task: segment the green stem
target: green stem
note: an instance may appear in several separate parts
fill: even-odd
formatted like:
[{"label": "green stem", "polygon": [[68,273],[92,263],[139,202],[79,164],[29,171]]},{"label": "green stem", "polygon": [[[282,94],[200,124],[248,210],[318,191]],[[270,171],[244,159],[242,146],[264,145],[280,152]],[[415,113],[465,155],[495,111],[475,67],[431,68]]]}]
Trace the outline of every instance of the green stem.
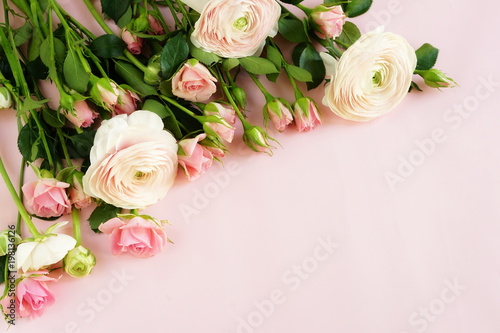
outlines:
[{"label": "green stem", "polygon": [[311,15],[312,9],[303,5],[300,3],[295,6],[300,9],[308,16],[310,16]]},{"label": "green stem", "polygon": [[75,247],[81,245],[81,232],[80,217],[78,209],[77,209],[74,207],[73,206],[72,213],[72,217],[73,231],[74,237],[76,240],[77,241]]},{"label": "green stem", "polygon": [[171,13],[174,20],[175,26],[180,29],[184,29],[184,27],[182,23],[177,16],[177,12],[173,6],[173,5],[170,1],[166,1],[168,7]]},{"label": "green stem", "polygon": [[63,134],[61,128],[57,128],[57,134],[60,140],[63,153],[64,156],[68,167],[73,167],[66,144],[66,142]]},{"label": "green stem", "polygon": [[265,97],[267,102],[268,102],[274,99],[274,96],[271,95],[254,74],[249,73],[249,75],[253,81],[257,86],[261,92],[262,92]]},{"label": "green stem", "polygon": [[[26,161],[23,156],[21,163],[21,166],[19,174],[19,182],[18,186],[19,190],[18,191],[21,202],[23,201],[23,196],[22,187],[24,184],[24,178],[26,167],[25,168],[26,162]],[[21,232],[22,234],[21,227],[22,215],[18,212],[18,214],[16,226],[16,232],[21,238]]]},{"label": "green stem", "polygon": [[96,21],[104,31],[108,34],[114,34],[114,33],[109,27],[101,16],[97,11],[90,0],[83,0],[83,1],[92,15]]},{"label": "green stem", "polygon": [[[185,6],[184,5],[181,1],[179,1],[178,6],[180,11],[183,16],[183,17],[188,23],[189,27],[186,27],[189,29],[189,28],[193,28],[193,25],[189,18],[189,14],[186,10]],[[168,2],[170,2],[170,0],[165,0]]]},{"label": "green stem", "polygon": [[158,7],[156,3],[156,1],[150,1],[150,4],[156,13],[158,13],[158,19],[160,19],[161,23],[162,26],[165,32],[169,32],[168,25],[165,20]]},{"label": "green stem", "polygon": [[294,90],[296,100],[300,98],[304,97],[304,96],[298,87],[295,80],[290,74],[287,68],[287,66],[284,67],[285,71],[285,72],[289,79]]},{"label": "green stem", "polygon": [[194,118],[196,118],[198,117],[195,113],[178,103],[176,100],[166,96],[162,95],[160,95],[160,99],[161,98],[167,102],[175,106],[181,110]]},{"label": "green stem", "polygon": [[14,202],[16,205],[19,213],[26,224],[31,234],[35,237],[41,236],[41,233],[37,229],[33,223],[30,216],[26,210],[12,183],[5,168],[2,158],[0,156],[0,173]]}]

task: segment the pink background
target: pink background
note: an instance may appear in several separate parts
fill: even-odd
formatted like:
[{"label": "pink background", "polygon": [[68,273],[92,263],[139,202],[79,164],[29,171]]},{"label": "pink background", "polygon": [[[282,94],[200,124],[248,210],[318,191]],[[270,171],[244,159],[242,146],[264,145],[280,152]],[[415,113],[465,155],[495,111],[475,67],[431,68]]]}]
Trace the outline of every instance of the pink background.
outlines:
[{"label": "pink background", "polygon": [[[99,259],[93,274],[81,280],[64,278],[52,286],[58,301],[38,320],[19,319],[10,332],[147,332],[274,333],[278,332],[351,333],[500,333],[500,204],[500,136],[500,81],[498,35],[498,3],[484,0],[479,7],[466,0],[375,0],[371,12],[354,20],[365,33],[381,23],[390,31],[404,35],[415,49],[426,41],[441,49],[437,66],[458,81],[460,88],[411,93],[398,108],[382,118],[366,123],[355,123],[342,120],[323,107],[324,124],[308,134],[289,129],[284,134],[274,133],[280,144],[273,157],[255,154],[241,147],[241,139],[231,145],[233,153],[224,159],[224,165],[215,165],[200,179],[190,184],[181,177],[163,201],[145,211],[156,217],[172,221],[167,233],[176,245],[169,245],[162,254],[148,260],[126,256],[112,257],[106,235],[96,235],[84,226],[84,242]],[[18,172],[20,159],[16,149],[16,129],[13,110],[0,112],[0,151],[14,180]],[[14,223],[17,213],[4,186],[0,181],[1,227]],[[251,95],[251,119],[260,123],[261,96]],[[82,19],[87,16],[81,6],[65,0],[65,8]],[[323,91],[319,88],[310,94],[320,103]],[[386,179],[389,172],[401,178],[391,185]]]}]

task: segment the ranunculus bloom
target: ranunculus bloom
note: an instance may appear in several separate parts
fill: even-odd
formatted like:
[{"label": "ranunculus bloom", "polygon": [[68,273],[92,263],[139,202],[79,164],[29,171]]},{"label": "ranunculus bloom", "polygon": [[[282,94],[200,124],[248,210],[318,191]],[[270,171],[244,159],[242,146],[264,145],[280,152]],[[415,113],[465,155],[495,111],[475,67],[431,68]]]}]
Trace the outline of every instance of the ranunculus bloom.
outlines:
[{"label": "ranunculus bloom", "polygon": [[267,103],[264,108],[264,112],[271,121],[276,129],[281,132],[285,130],[288,125],[293,121],[293,117],[290,108],[289,104],[285,101],[279,98],[275,98]]},{"label": "ranunculus bloom", "polygon": [[122,40],[126,43],[127,47],[127,48],[131,53],[136,54],[136,55],[141,53],[142,46],[143,42],[142,38],[138,37],[138,36],[131,33],[127,28],[123,28],[121,32],[121,36]]},{"label": "ranunculus bloom", "polygon": [[344,23],[345,15],[340,5],[329,7],[324,5],[320,5],[313,9],[311,16],[313,20],[316,29],[315,31],[317,35],[321,38],[336,38],[341,34]]},{"label": "ranunculus bloom", "polygon": [[294,104],[294,113],[295,123],[299,132],[309,131],[322,123],[319,114],[318,108],[315,102],[309,98],[303,97],[297,100]]},{"label": "ranunculus bloom", "polygon": [[180,97],[189,101],[198,102],[203,102],[207,100],[216,92],[217,88],[215,84],[216,79],[204,65],[193,59],[190,59],[179,69],[172,79],[172,92],[175,96]]},{"label": "ranunculus bloom", "polygon": [[99,230],[106,234],[110,235],[112,254],[116,255],[127,252],[138,257],[148,257],[153,256],[161,252],[167,241],[164,230],[159,221],[144,218],[137,216],[129,220],[122,221],[120,218],[114,218],[100,225]]},{"label": "ranunculus bloom", "polygon": [[192,181],[196,179],[208,169],[213,164],[213,155],[209,149],[198,143],[207,137],[205,133],[202,133],[193,138],[182,140],[178,143],[185,155],[179,155],[178,158],[179,164],[183,169],[188,180]]},{"label": "ranunculus bloom", "polygon": [[[16,313],[19,317],[26,318],[24,317],[36,318],[42,315],[46,307],[52,305],[55,301],[55,295],[47,288],[47,282],[54,282],[58,279],[47,276],[48,272],[47,270],[38,271],[30,272],[28,276],[22,278],[16,287],[15,297],[14,301]],[[10,312],[9,307],[12,303],[10,297],[6,297],[0,301],[3,308],[4,313],[8,315]]]},{"label": "ranunculus bloom", "polygon": [[[415,51],[402,36],[391,33],[384,33],[382,27],[364,35],[345,51],[338,62],[323,54],[327,70],[331,75],[330,83],[326,86],[323,103],[331,109],[334,113],[343,118],[356,121],[367,121],[387,113],[399,104],[407,94],[417,62]],[[333,69],[329,64],[334,63]]]},{"label": "ranunculus bloom", "polygon": [[156,35],[162,35],[165,33],[163,28],[156,18],[153,15],[149,14],[148,14],[148,20],[151,31]]},{"label": "ranunculus bloom", "polygon": [[102,200],[117,207],[129,209],[143,208],[153,204],[162,199],[173,184],[177,169],[177,144],[173,135],[163,129],[163,122],[159,116],[149,111],[138,110],[130,115],[119,115],[103,122],[101,126],[97,131],[90,154],[90,160],[91,164],[83,178],[84,192],[91,196]]},{"label": "ranunculus bloom", "polygon": [[53,264],[63,259],[68,252],[75,247],[76,241],[73,237],[63,234],[55,233],[56,230],[68,222],[61,222],[48,229],[45,236],[30,242],[25,242],[18,245],[16,253],[16,266],[24,272],[41,269],[42,268]]},{"label": "ranunculus bloom", "polygon": [[192,43],[206,52],[211,52],[225,58],[240,58],[260,54],[267,37],[274,37],[278,30],[278,20],[281,14],[281,8],[275,0],[212,0],[208,1],[187,0],[183,2],[195,10],[201,11],[201,15],[195,24],[195,28],[191,36]]},{"label": "ranunculus bloom", "polygon": [[87,102],[83,100],[74,102],[74,108],[73,112],[69,111],[65,113],[66,118],[77,127],[81,127],[84,128],[88,127],[93,124],[95,117],[96,119],[99,115],[98,113],[91,109]]},{"label": "ranunculus bloom", "polygon": [[58,217],[71,212],[71,205],[67,195],[66,190],[70,185],[52,178],[44,178],[25,184],[22,188],[25,198],[26,208],[29,213],[43,218]]},{"label": "ranunculus bloom", "polygon": [[133,112],[137,110],[137,102],[141,100],[138,95],[134,92],[127,90],[119,89],[118,99],[117,103],[114,107],[114,114],[118,115],[121,114],[125,114],[129,115]]},{"label": "ranunculus bloom", "polygon": [[204,114],[207,116],[217,116],[221,117],[226,124],[209,122],[208,126],[214,130],[219,137],[227,142],[231,143],[234,137],[234,133],[236,128],[233,126],[236,121],[236,116],[235,111],[232,107],[218,103],[208,103],[204,110]]}]

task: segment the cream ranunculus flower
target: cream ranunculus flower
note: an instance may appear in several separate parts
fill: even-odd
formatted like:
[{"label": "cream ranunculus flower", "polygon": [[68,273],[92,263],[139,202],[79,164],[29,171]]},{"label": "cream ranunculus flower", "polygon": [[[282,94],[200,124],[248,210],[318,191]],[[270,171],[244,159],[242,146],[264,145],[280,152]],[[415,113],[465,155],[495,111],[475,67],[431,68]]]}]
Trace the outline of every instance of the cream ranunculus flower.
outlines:
[{"label": "cream ranunculus flower", "polygon": [[274,0],[208,0],[204,1],[196,0],[182,1],[195,10],[200,11],[201,15],[196,23],[191,38],[192,43],[206,52],[211,52],[225,58],[240,58],[260,54],[264,45],[266,38],[276,36],[278,29],[278,22],[281,12],[279,4]]},{"label": "cream ranunculus flower", "polygon": [[57,262],[64,258],[69,251],[74,248],[76,244],[76,240],[72,237],[68,235],[55,233],[60,227],[64,226],[68,222],[59,222],[48,228],[44,236],[39,239],[19,244],[16,251],[16,263],[17,269],[21,269],[25,272],[30,271],[36,271],[44,267],[48,266]]},{"label": "cream ranunculus flower", "polygon": [[385,114],[398,105],[407,94],[417,62],[415,51],[402,36],[391,33],[384,33],[381,27],[364,35],[345,51],[338,62],[329,56],[322,53],[322,57],[327,68],[327,74],[331,74],[331,80],[325,89],[323,104],[327,106],[336,114],[345,119],[356,121],[367,121]]},{"label": "cream ranunculus flower", "polygon": [[177,144],[175,138],[168,132],[163,129],[163,122],[159,116],[149,111],[138,110],[128,116],[124,114],[116,116],[102,123],[96,134],[90,156],[91,164],[83,178],[83,184],[85,193],[115,206],[128,209],[144,208],[157,202],[163,198],[173,183],[177,170]]}]

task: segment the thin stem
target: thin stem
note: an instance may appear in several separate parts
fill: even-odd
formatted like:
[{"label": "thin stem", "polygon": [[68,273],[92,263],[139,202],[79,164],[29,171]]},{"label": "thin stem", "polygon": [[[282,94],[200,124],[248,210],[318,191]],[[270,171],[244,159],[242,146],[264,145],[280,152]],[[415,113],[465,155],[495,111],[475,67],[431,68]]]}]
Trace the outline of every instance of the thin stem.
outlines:
[{"label": "thin stem", "polygon": [[108,34],[114,34],[114,33],[109,27],[101,16],[97,11],[90,0],[83,0],[83,1],[92,15],[96,21],[104,31]]},{"label": "thin stem", "polygon": [[161,98],[167,102],[175,106],[181,110],[194,118],[195,118],[199,117],[193,112],[180,104],[175,100],[169,97],[162,95],[160,95],[160,99]]},{"label": "thin stem", "polygon": [[267,102],[275,98],[271,95],[254,74],[249,73],[249,75],[253,81],[257,86],[261,92],[262,92],[265,97]]},{"label": "thin stem", "polygon": [[303,5],[300,3],[295,6],[300,9],[308,16],[310,16],[311,15],[312,9]]},{"label": "thin stem", "polygon": [[65,140],[64,136],[61,129],[59,128],[57,128],[57,134],[60,140],[63,153],[64,156],[68,167],[72,167],[73,166],[68,151]]},{"label": "thin stem", "polygon": [[[21,166],[19,174],[19,181],[18,188],[19,198],[22,203],[23,199],[23,195],[22,188],[24,184],[24,178],[26,167],[25,168],[26,162],[26,161],[24,157],[23,157],[21,162]],[[16,232],[20,237],[22,232],[21,229],[21,225],[22,217],[20,213],[18,211],[18,214],[16,226]]]},{"label": "thin stem", "polygon": [[155,1],[150,1],[150,5],[151,5],[155,12],[159,14],[158,17],[158,18],[161,22],[161,24],[165,32],[169,32],[168,25],[165,20],[158,7]]},{"label": "thin stem", "polygon": [[33,223],[30,216],[26,210],[12,183],[5,168],[2,158],[0,156],[0,173],[14,202],[16,205],[19,213],[26,224],[31,234],[35,237],[41,236],[41,233],[37,229]]},{"label": "thin stem", "polygon": [[73,206],[72,213],[72,218],[73,232],[75,240],[77,241],[75,247],[81,245],[81,232],[80,217],[78,209],[77,209]]}]

